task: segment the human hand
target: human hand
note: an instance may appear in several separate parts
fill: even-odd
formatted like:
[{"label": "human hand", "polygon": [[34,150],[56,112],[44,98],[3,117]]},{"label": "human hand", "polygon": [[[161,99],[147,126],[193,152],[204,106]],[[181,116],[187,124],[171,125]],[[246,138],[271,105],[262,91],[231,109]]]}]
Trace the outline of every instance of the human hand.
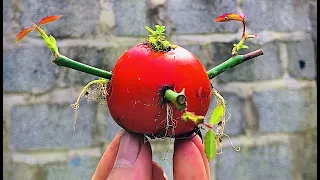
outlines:
[{"label": "human hand", "polygon": [[[122,131],[116,135],[101,158],[94,174],[91,180],[122,180],[126,179],[133,180],[165,180],[166,176],[162,168],[156,162],[152,161],[152,153],[149,141],[144,143],[142,139],[136,137],[124,131]],[[173,163],[173,174],[175,180],[187,180],[192,179],[203,180],[210,179],[209,164],[204,151],[203,145],[198,135],[193,138],[188,140],[175,140],[174,146]]]}]

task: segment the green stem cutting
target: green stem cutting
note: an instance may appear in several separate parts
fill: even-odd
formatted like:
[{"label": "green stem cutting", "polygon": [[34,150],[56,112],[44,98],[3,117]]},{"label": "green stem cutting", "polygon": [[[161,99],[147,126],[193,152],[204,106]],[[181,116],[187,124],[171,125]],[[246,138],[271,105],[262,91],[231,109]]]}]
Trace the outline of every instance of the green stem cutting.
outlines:
[{"label": "green stem cutting", "polygon": [[56,65],[62,66],[77,70],[83,72],[110,80],[112,76],[112,73],[108,71],[107,71],[97,68],[91,66],[78,62],[60,54],[55,54],[55,57],[53,61]]},{"label": "green stem cutting", "polygon": [[230,58],[226,61],[213,68],[206,72],[208,73],[209,79],[211,79],[222,73],[227,70],[232,68],[248,60],[252,59],[261,55],[263,55],[263,53],[262,49],[258,49],[258,50],[248,53],[244,55],[237,55]]},{"label": "green stem cutting", "polygon": [[185,110],[187,105],[187,102],[186,97],[184,93],[184,89],[179,93],[176,92],[172,90],[168,89],[165,91],[164,98],[166,99],[173,103],[176,107],[178,109],[181,111]]}]

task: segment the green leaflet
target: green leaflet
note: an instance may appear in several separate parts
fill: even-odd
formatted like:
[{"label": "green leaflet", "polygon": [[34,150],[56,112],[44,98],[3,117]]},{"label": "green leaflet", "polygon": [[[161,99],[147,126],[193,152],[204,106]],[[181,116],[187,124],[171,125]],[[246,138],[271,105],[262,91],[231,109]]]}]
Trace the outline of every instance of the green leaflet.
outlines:
[{"label": "green leaflet", "polygon": [[210,118],[209,124],[212,125],[213,125],[217,124],[224,115],[225,109],[224,105],[222,104],[224,103],[219,103],[214,109]]},{"label": "green leaflet", "polygon": [[211,160],[216,156],[216,144],[215,140],[217,138],[215,138],[216,136],[212,129],[209,129],[204,138],[204,147],[205,153],[209,162]]},{"label": "green leaflet", "polygon": [[170,42],[166,40],[164,41],[162,41],[163,47],[167,48],[170,44]]},{"label": "green leaflet", "polygon": [[156,35],[156,32],[149,27],[147,26],[144,27],[153,35]]},{"label": "green leaflet", "polygon": [[56,41],[54,37],[51,35],[50,34],[49,38],[52,44],[52,45],[56,45]]},{"label": "green leaflet", "polygon": [[49,37],[46,35],[44,36],[42,36],[45,42],[48,47],[52,52],[52,53],[56,54],[54,53],[58,53],[58,47],[57,47],[55,38],[51,35]]},{"label": "green leaflet", "polygon": [[242,44],[241,49],[249,49],[249,47],[245,45],[243,45]]},{"label": "green leaflet", "polygon": [[52,48],[52,52],[55,53],[59,53],[58,50],[58,49],[55,38],[51,35],[49,37],[51,44]]},{"label": "green leaflet", "polygon": [[[148,40],[151,44],[153,49],[157,51],[166,51],[169,46],[170,48],[171,44],[167,39],[166,41],[165,32],[165,26],[155,25],[156,30],[154,30],[151,28],[147,26],[144,27],[151,33],[148,38]],[[172,46],[171,48],[173,48]]]},{"label": "green leaflet", "polygon": [[156,31],[158,34],[163,34],[165,31],[165,26],[155,25]]}]

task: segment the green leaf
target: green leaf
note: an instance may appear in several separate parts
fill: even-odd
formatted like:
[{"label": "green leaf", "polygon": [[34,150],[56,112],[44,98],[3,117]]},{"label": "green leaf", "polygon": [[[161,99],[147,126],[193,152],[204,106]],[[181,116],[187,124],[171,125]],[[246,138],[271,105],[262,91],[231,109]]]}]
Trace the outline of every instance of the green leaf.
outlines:
[{"label": "green leaf", "polygon": [[219,103],[214,109],[210,118],[209,124],[212,125],[213,125],[217,124],[224,115],[225,109],[224,105],[222,104],[224,103]]},{"label": "green leaf", "polygon": [[242,45],[240,49],[249,49],[249,47],[245,45]]},{"label": "green leaf", "polygon": [[204,138],[204,147],[205,153],[209,162],[211,160],[216,156],[216,149],[215,134],[212,129],[209,129]]},{"label": "green leaf", "polygon": [[50,50],[53,50],[54,46],[53,48],[51,41],[49,37],[43,37],[44,40],[47,46]]},{"label": "green leaf", "polygon": [[147,26],[144,27],[153,35],[156,35],[156,32],[149,27]]},{"label": "green leaf", "polygon": [[163,34],[165,30],[165,26],[155,25],[156,29],[156,32],[159,34]]},{"label": "green leaf", "polygon": [[55,39],[51,34],[49,37],[51,43],[52,49],[51,49],[53,53],[59,53],[58,50],[57,44]]},{"label": "green leaf", "polygon": [[51,35],[50,34],[49,38],[52,44],[52,45],[56,46],[56,42],[55,38]]},{"label": "green leaf", "polygon": [[170,45],[170,42],[165,40],[166,41],[162,41],[162,43],[165,49],[166,48]]},{"label": "green leaf", "polygon": [[155,37],[149,37],[149,39],[147,39],[151,42],[149,43],[156,44],[157,40]]}]

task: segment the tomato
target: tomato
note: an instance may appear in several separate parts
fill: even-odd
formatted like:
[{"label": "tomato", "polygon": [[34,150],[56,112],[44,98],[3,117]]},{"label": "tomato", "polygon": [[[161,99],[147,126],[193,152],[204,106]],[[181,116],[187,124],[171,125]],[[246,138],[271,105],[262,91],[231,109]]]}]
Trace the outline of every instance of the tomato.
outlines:
[{"label": "tomato", "polygon": [[[169,104],[173,112],[173,121],[167,121],[167,103],[164,103],[160,90],[167,85],[177,92],[181,92],[184,88],[187,99],[187,110],[196,114],[205,116],[209,106],[211,97],[210,88],[210,82],[205,69],[197,57],[187,50],[179,46],[167,52],[158,52],[154,51],[145,44],[138,44],[125,52],[118,60],[113,69],[111,81],[108,83],[107,92],[107,104],[112,117],[118,125],[129,131],[142,134],[147,134],[157,136],[165,136],[170,137],[176,135],[182,135],[193,130],[197,125],[190,121],[184,122],[181,118],[182,112],[177,109],[171,102]],[[166,131],[167,124],[172,126]]]}]

